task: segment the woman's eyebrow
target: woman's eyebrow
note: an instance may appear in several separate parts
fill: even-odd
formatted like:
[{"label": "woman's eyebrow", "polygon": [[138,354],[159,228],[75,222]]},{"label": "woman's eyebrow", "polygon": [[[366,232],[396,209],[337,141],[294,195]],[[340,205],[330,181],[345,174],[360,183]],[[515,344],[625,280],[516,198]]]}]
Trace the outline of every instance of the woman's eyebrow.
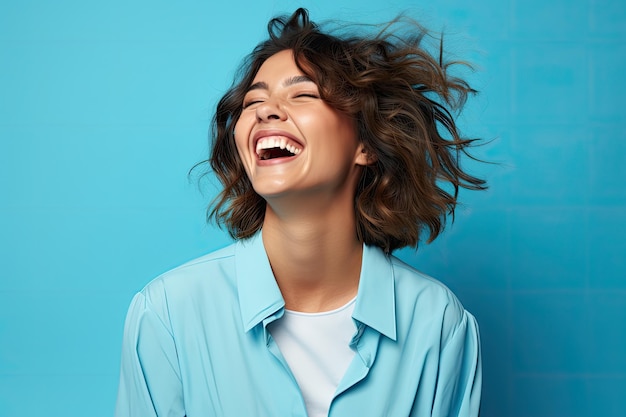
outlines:
[{"label": "woman's eyebrow", "polygon": [[308,76],[302,75],[297,75],[299,76],[294,76],[287,79],[283,84],[285,87],[304,82],[314,82]]},{"label": "woman's eyebrow", "polygon": [[[302,75],[298,75],[296,76],[290,77],[283,82],[283,86],[287,87],[291,86],[295,84],[306,82],[314,82],[308,76]],[[247,90],[248,92],[254,90],[262,89],[266,90],[270,89],[267,83],[263,81],[259,81],[251,85]]]},{"label": "woman's eyebrow", "polygon": [[262,81],[252,84],[247,90],[247,92],[260,89],[268,90],[269,88],[268,84]]}]

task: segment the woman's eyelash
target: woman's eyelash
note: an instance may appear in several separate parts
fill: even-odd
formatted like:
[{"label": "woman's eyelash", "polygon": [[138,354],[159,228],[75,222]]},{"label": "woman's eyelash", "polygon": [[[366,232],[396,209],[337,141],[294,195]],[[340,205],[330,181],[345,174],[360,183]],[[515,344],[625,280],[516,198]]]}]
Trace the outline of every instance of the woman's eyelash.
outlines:
[{"label": "woman's eyelash", "polygon": [[243,108],[245,109],[252,105],[256,104],[261,102],[261,100],[251,100],[243,103]]},{"label": "woman's eyelash", "polygon": [[312,93],[302,93],[295,95],[296,98],[301,97],[318,98],[320,98],[319,95]]}]

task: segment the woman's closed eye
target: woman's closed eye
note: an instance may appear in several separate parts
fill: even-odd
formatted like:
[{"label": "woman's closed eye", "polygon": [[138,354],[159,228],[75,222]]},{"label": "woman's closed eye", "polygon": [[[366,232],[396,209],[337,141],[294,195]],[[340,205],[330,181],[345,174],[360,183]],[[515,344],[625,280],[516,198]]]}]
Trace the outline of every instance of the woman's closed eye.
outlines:
[{"label": "woman's closed eye", "polygon": [[[297,93],[292,96],[293,99],[320,99],[320,95],[315,92],[303,92],[301,93]],[[243,101],[243,110],[253,106],[264,102],[266,100],[263,98],[251,98]]]},{"label": "woman's closed eye", "polygon": [[304,98],[305,99],[309,98],[312,99],[318,99],[320,98],[319,94],[310,92],[308,93],[299,93],[294,95],[293,97],[296,99]]},{"label": "woman's closed eye", "polygon": [[256,98],[257,99],[253,99],[245,100],[243,103],[243,109],[246,109],[256,104],[262,103],[263,101],[262,99]]}]

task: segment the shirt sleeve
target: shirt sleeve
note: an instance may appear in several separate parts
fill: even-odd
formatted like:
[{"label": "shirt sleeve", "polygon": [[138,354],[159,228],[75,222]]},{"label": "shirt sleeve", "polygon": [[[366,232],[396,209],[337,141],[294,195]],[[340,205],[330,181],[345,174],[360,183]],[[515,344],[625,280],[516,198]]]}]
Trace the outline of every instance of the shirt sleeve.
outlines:
[{"label": "shirt sleeve", "polygon": [[152,304],[145,294],[139,293],[133,299],[126,318],[121,359],[121,369],[115,417],[181,417],[185,416],[180,371],[174,340],[168,326],[161,316],[157,314]]},{"label": "shirt sleeve", "polygon": [[464,311],[461,321],[443,347],[440,354],[439,368],[432,417],[474,417],[479,416],[482,378],[480,344],[478,327],[475,319],[469,312]]}]

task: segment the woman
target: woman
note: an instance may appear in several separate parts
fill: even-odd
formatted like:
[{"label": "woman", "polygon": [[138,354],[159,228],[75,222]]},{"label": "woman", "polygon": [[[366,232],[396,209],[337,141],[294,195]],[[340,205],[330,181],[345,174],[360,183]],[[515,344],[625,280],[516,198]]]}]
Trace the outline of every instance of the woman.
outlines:
[{"label": "woman", "polygon": [[448,76],[445,66],[419,46],[423,32],[405,38],[386,30],[374,36],[335,36],[322,32],[301,8],[290,17],[270,20],[268,40],[258,45],[241,68],[241,77],[218,103],[213,130],[214,143],[210,163],[225,187],[211,213],[238,240],[235,244],[186,264],[157,278],[134,298],[126,321],[117,416],[477,416],[481,384],[480,353],[476,322],[447,288],[391,256],[393,249],[416,245],[425,229],[434,240],[455,208],[458,187],[484,189],[484,182],[462,171],[457,159],[471,141],[460,137],[449,109],[462,104],[470,88],[464,81]]}]

